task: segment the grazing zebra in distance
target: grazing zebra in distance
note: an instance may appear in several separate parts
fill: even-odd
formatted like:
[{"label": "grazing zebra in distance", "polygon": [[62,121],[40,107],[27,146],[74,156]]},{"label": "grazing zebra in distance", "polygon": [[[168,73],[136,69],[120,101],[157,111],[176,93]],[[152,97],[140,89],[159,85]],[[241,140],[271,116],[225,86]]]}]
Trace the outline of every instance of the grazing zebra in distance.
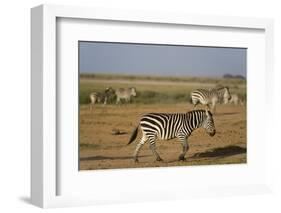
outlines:
[{"label": "grazing zebra in distance", "polygon": [[129,88],[122,88],[116,89],[115,93],[116,95],[116,104],[119,104],[121,100],[122,99],[123,99],[127,102],[130,102],[131,98],[131,96],[136,96],[136,89],[135,87],[131,87]]},{"label": "grazing zebra in distance", "polygon": [[243,105],[243,102],[241,98],[238,98],[240,97],[236,94],[232,94],[231,96],[231,100],[230,98],[229,103],[231,103],[235,105],[239,105],[237,104]]},{"label": "grazing zebra in distance", "polygon": [[227,102],[231,99],[231,95],[228,87],[220,87],[222,88],[217,88],[206,90],[208,89],[198,89],[194,91],[191,92],[191,100],[194,106],[194,110],[198,103],[200,103],[203,105],[207,106],[208,109],[210,109],[210,105],[211,105],[212,111],[215,112],[215,110],[216,104],[221,102],[222,101],[225,103],[229,103]]},{"label": "grazing zebra in distance", "polygon": [[89,97],[90,97],[91,102],[90,107],[90,109],[92,109],[94,104],[103,102],[104,105],[106,105],[109,97],[111,95],[115,92],[114,91],[111,87],[106,88],[103,92],[95,92],[91,93]]},{"label": "grazing zebra in distance", "polygon": [[155,156],[157,161],[162,161],[162,160],[157,152],[155,143],[157,138],[163,140],[169,140],[174,138],[178,138],[181,143],[183,147],[182,152],[179,156],[179,160],[185,160],[185,155],[189,148],[187,140],[188,138],[194,130],[202,126],[210,136],[214,136],[216,132],[214,123],[212,115],[210,111],[206,110],[195,110],[185,113],[177,113],[173,114],[161,113],[150,113],[143,116],[142,117],[138,125],[133,132],[128,144],[132,143],[136,139],[138,132],[138,128],[140,125],[142,132],[142,137],[140,141],[137,145],[134,154],[134,161],[138,163],[138,154],[142,146],[148,141],[150,148]]}]

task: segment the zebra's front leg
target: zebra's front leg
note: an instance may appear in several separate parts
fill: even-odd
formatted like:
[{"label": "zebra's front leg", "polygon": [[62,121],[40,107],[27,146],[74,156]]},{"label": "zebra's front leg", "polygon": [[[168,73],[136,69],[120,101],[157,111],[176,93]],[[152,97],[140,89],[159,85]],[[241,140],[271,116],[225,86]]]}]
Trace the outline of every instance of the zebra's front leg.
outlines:
[{"label": "zebra's front leg", "polygon": [[107,97],[105,97],[104,101],[104,105],[108,104],[107,103]]},{"label": "zebra's front leg", "polygon": [[120,98],[118,96],[116,100],[116,105],[120,104]]},{"label": "zebra's front leg", "polygon": [[137,144],[134,154],[134,160],[137,164],[138,160],[138,154],[142,146],[146,143],[147,139],[144,135],[138,144]]},{"label": "zebra's front leg", "polygon": [[182,161],[186,160],[185,156],[189,148],[189,146],[187,142],[187,138],[185,137],[181,138],[180,137],[180,142],[181,142],[183,147],[182,152],[179,156],[179,160]]},{"label": "zebra's front leg", "polygon": [[163,160],[160,156],[156,150],[155,139],[156,138],[152,138],[149,140],[150,144],[149,146],[156,158],[156,161],[163,161]]},{"label": "zebra's front leg", "polygon": [[194,101],[193,103],[192,101],[193,106],[193,110],[195,110],[196,106],[198,105],[198,101]]},{"label": "zebra's front leg", "polygon": [[216,103],[212,103],[212,110],[211,110],[213,114],[216,114]]}]

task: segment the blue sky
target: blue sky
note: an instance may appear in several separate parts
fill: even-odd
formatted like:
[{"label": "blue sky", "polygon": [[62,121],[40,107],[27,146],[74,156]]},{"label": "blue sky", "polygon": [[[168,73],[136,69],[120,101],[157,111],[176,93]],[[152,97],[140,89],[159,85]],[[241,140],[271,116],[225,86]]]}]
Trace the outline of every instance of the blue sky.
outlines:
[{"label": "blue sky", "polygon": [[244,48],[225,48],[190,46],[159,45],[141,44],[117,43],[95,42],[84,42],[79,41],[79,69],[80,73],[102,73],[115,74],[146,75],[169,76],[182,76],[219,77],[225,74],[239,75],[246,76],[246,64],[247,50]]}]

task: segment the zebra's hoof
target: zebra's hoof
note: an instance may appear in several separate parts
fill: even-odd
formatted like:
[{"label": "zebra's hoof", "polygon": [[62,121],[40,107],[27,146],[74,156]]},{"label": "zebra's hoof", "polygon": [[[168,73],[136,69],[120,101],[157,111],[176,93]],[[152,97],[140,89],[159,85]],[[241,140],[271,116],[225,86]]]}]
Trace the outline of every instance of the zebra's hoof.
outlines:
[{"label": "zebra's hoof", "polygon": [[163,161],[163,159],[159,157],[155,160],[157,161],[161,161],[159,162]]},{"label": "zebra's hoof", "polygon": [[179,161],[185,161],[187,159],[183,156],[179,156]]}]

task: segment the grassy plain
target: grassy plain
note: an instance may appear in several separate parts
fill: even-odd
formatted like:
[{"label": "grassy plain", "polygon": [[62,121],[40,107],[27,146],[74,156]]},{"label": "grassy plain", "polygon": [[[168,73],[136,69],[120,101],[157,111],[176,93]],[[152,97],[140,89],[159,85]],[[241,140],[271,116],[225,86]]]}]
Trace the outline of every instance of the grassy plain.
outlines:
[{"label": "grassy plain", "polygon": [[[214,137],[210,137],[205,133],[203,129],[198,129],[190,136],[189,141],[190,148],[186,156],[187,160],[184,163],[177,160],[182,148],[180,143],[175,139],[167,141],[157,141],[157,149],[164,162],[156,162],[154,157],[147,144],[141,150],[138,164],[134,163],[132,157],[136,144],[141,136],[140,130],[137,139],[132,145],[126,145],[134,128],[143,114],[151,112],[185,112],[192,110],[192,106],[189,102],[190,92],[197,88],[209,88],[222,85],[230,87],[230,92],[239,94],[241,97],[246,98],[246,82],[239,79],[235,79],[181,78],[181,79],[166,77],[126,76],[107,76],[101,75],[89,76],[85,75],[80,77],[80,147],[80,170],[105,169],[122,168],[155,167],[198,165],[246,163],[246,105],[241,106],[227,105],[218,105],[217,112],[214,117],[217,132]],[[121,87],[129,87],[133,86],[137,88],[137,95],[130,104],[124,104],[116,106],[114,96],[108,105],[97,104],[90,110],[88,97],[90,92],[103,90],[110,86],[115,89]]]}]

